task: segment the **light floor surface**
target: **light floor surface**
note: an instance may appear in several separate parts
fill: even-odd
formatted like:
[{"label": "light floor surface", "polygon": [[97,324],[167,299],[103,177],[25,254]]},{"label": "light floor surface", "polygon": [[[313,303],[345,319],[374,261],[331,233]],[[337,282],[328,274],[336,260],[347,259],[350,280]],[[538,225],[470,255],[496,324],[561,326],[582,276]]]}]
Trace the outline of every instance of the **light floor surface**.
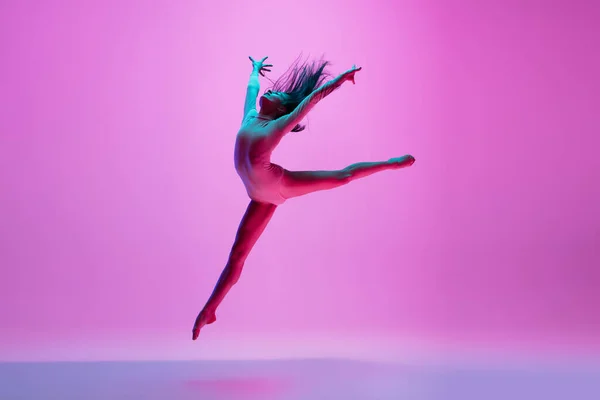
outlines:
[{"label": "light floor surface", "polygon": [[485,400],[551,400],[555,399],[576,400],[600,400],[600,367],[588,365],[518,366],[419,365],[415,363],[376,363],[331,359],[316,360],[131,362],[0,363],[0,400],[57,399],[115,400],[126,399],[213,400],[242,399],[283,400],[354,399],[393,400]]}]

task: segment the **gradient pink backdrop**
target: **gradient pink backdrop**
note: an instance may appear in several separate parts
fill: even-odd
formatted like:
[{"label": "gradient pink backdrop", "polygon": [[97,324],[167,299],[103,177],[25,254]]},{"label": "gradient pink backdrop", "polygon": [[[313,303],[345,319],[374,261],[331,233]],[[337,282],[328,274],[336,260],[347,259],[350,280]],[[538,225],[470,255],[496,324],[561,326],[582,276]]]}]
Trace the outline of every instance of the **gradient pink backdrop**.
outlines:
[{"label": "gradient pink backdrop", "polygon": [[[0,4],[0,359],[36,359],[53,350],[51,358],[69,359],[77,342],[83,358],[93,346],[101,359],[103,342],[125,343],[115,354],[125,354],[147,342],[199,358],[220,338],[281,340],[285,338],[404,337],[433,342],[484,343],[500,346],[540,344],[582,349],[600,346],[600,260],[599,61],[598,8],[590,1],[370,1],[12,1]],[[331,59],[336,74],[355,64],[363,66],[355,86],[347,85],[319,104],[309,117],[309,130],[287,136],[273,158],[288,169],[334,169],[359,161],[379,160],[410,153],[418,160],[412,169],[383,173],[335,190],[293,200],[280,207],[247,262],[242,278],[219,309],[219,322],[203,331],[200,342],[190,342],[192,323],[220,274],[248,199],[233,166],[233,147],[251,66],[247,56],[267,56],[274,65],[270,78],[277,78],[301,52]],[[156,347],[141,347],[137,354],[156,355]]]}]

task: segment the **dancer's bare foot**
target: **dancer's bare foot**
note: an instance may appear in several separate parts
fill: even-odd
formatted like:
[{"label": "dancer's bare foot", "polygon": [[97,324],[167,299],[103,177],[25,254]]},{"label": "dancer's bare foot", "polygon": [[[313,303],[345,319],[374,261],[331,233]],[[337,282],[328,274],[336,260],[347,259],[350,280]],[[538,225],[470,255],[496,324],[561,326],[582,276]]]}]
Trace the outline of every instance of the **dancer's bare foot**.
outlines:
[{"label": "dancer's bare foot", "polygon": [[406,155],[401,157],[392,158],[388,161],[393,167],[395,169],[403,168],[411,166],[415,161],[414,157],[410,155]]},{"label": "dancer's bare foot", "polygon": [[216,320],[216,315],[214,311],[210,311],[205,309],[203,309],[199,314],[196,319],[193,330],[193,335],[192,339],[195,340],[198,338],[201,328],[205,325],[214,323]]}]

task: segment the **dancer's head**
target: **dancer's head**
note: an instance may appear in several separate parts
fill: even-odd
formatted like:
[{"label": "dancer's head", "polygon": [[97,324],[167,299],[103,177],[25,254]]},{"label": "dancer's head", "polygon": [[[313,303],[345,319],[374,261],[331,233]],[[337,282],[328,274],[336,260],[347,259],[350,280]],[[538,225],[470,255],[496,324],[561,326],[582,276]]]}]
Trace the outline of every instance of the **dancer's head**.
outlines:
[{"label": "dancer's head", "polygon": [[288,96],[287,93],[271,90],[273,89],[269,89],[259,98],[259,104],[261,108],[261,113],[267,115],[271,115],[277,118],[288,113],[286,105],[287,105]]},{"label": "dancer's head", "polygon": [[[290,113],[309,95],[317,88],[323,84],[330,75],[325,71],[325,67],[331,63],[324,60],[300,63],[300,56],[292,65],[273,85],[271,89],[267,90],[260,100],[261,113],[271,115],[277,118]],[[306,128],[299,124],[291,130],[297,132]]]}]

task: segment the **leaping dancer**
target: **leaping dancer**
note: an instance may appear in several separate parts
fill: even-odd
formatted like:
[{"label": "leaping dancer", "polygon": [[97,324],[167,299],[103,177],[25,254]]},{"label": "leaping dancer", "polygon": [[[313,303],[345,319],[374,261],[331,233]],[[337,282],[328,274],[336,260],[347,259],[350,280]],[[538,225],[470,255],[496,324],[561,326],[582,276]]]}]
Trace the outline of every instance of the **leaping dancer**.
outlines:
[{"label": "leaping dancer", "polygon": [[246,259],[278,207],[288,199],[319,191],[333,189],[381,171],[411,166],[416,160],[410,155],[377,162],[359,162],[339,170],[317,171],[291,171],[271,162],[271,154],[284,136],[288,133],[302,131],[305,127],[299,124],[317,103],[348,81],[355,83],[355,74],[363,69],[355,67],[324,83],[330,76],[324,69],[330,63],[326,61],[296,63],[268,90],[259,98],[260,111],[256,111],[256,101],[260,88],[258,76],[270,71],[271,64],[264,64],[266,57],[257,62],[250,56],[253,68],[247,89],[242,123],[237,135],[234,154],[236,171],[244,183],[250,202],[240,224],[226,265],[211,295],[196,319],[193,330],[193,341],[198,338],[201,328],[216,321],[216,310],[230,289],[239,279]]}]

